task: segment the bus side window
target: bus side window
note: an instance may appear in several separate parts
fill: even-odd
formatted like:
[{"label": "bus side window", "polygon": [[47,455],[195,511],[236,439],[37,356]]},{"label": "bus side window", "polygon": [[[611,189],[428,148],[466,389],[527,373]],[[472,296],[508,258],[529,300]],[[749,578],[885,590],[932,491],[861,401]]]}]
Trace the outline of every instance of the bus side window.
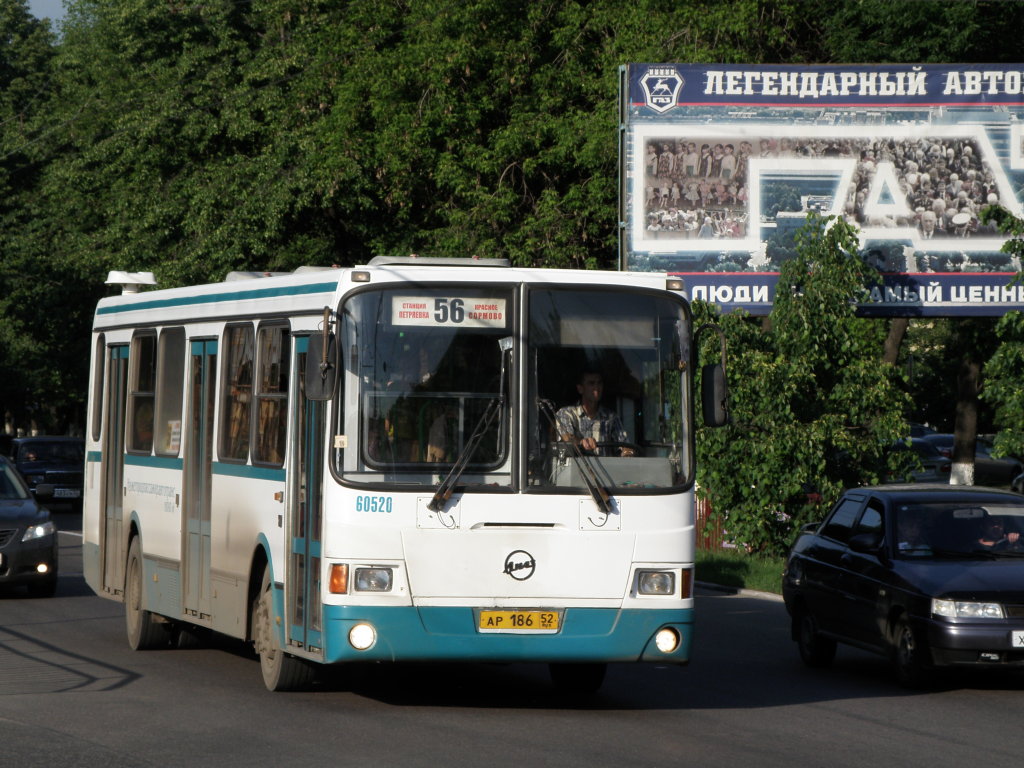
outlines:
[{"label": "bus side window", "polygon": [[163,329],[159,338],[157,365],[157,390],[156,453],[160,455],[178,456],[181,438],[181,419],[183,398],[185,359],[185,333],[182,327]]},{"label": "bus side window", "polygon": [[226,354],[225,376],[222,398],[222,420],[220,434],[220,455],[222,459],[247,461],[249,453],[254,344],[254,333],[251,325],[227,326],[224,337]]},{"label": "bus side window", "polygon": [[154,331],[144,331],[135,336],[132,341],[129,405],[129,420],[127,440],[127,446],[130,451],[150,453],[153,445],[154,406],[156,375],[156,337]]},{"label": "bus side window", "polygon": [[278,465],[283,464],[285,453],[287,423],[286,419],[289,382],[290,336],[287,326],[266,326],[259,329],[258,362],[258,374],[256,384],[256,439],[253,446],[253,461]]}]

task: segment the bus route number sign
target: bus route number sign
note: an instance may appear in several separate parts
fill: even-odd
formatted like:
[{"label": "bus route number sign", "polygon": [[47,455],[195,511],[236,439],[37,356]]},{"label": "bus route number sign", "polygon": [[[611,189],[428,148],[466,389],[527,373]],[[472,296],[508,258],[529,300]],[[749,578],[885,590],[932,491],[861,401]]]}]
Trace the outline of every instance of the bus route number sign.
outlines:
[{"label": "bus route number sign", "polygon": [[560,627],[560,616],[558,611],[528,610],[481,610],[479,616],[478,630],[482,633],[550,634],[558,632]]},{"label": "bus route number sign", "polygon": [[394,296],[392,300],[391,320],[393,325],[400,326],[490,328],[506,328],[508,315],[505,298],[468,297],[462,296]]}]

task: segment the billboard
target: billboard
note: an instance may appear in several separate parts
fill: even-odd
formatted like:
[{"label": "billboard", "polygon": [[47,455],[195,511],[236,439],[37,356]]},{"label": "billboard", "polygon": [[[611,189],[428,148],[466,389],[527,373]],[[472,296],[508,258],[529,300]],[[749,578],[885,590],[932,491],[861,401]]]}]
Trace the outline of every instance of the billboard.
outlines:
[{"label": "billboard", "polygon": [[880,271],[880,283],[867,289],[861,305],[862,314],[900,316],[993,315],[1024,308],[1024,286],[1014,283],[1020,260],[1000,251],[1005,239],[980,213],[986,205],[998,203],[1019,217],[1024,215],[1024,66],[952,65],[806,66],[631,64],[621,70],[620,255],[623,269],[668,271],[683,276],[692,298],[709,300],[725,310],[743,308],[755,314],[769,313],[781,264],[794,255],[794,236],[811,211],[848,220],[860,230],[861,256]]}]

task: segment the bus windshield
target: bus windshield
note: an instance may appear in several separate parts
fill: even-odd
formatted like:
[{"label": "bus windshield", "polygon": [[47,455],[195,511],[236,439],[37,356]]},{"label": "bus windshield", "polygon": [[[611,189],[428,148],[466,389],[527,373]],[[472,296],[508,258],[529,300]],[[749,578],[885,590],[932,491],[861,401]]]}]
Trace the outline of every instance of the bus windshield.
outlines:
[{"label": "bus windshield", "polygon": [[693,474],[692,450],[686,425],[690,414],[689,317],[684,302],[668,296],[620,289],[542,289],[529,292],[529,376],[528,485],[546,490],[594,491],[594,486],[617,494],[689,485]]},{"label": "bus windshield", "polygon": [[587,494],[603,499],[610,493],[663,492],[688,486],[693,476],[691,437],[685,424],[690,411],[689,316],[684,302],[669,294],[624,288],[534,287],[526,291],[527,316],[517,319],[515,291],[509,287],[419,285],[384,286],[359,292],[342,304],[340,342],[341,378],[334,450],[335,470],[342,480],[356,484],[415,485],[436,489],[452,485],[464,490],[505,488]]},{"label": "bus windshield", "polygon": [[[510,486],[508,352],[512,330],[512,290],[505,288],[453,287],[435,288],[408,285],[359,293],[343,305],[341,342],[345,371],[340,415],[348,449],[334,454],[339,474],[348,481],[435,485],[457,461],[464,465],[459,478],[459,485]],[[358,451],[351,440],[357,434]]]}]

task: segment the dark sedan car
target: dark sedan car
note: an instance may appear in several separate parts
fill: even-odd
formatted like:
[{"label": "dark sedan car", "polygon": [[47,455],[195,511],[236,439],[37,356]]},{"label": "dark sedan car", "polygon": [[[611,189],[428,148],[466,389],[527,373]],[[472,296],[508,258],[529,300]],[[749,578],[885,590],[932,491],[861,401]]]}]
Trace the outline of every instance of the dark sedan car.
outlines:
[{"label": "dark sedan car", "polygon": [[[0,456],[0,585],[25,585],[33,597],[51,597],[57,589],[58,553],[56,529],[49,511],[38,503],[13,465],[4,457]],[[52,493],[52,487],[44,484],[37,487],[39,499],[45,501]]]},{"label": "dark sedan car", "polygon": [[892,445],[892,452],[913,452],[920,464],[920,468],[915,467],[902,473],[891,473],[886,482],[948,482],[951,474],[951,460],[942,454],[936,446],[925,440],[918,438],[911,438],[908,445],[907,441],[898,441]]},{"label": "dark sedan car", "polygon": [[54,489],[50,504],[64,505],[80,510],[83,488],[84,454],[84,439],[62,436],[33,436],[13,439],[11,447],[11,457],[33,492],[39,484],[48,484]]},{"label": "dark sedan car", "polygon": [[917,484],[854,489],[846,492],[822,523],[804,528],[791,549],[783,579],[783,595],[801,657],[811,667],[831,664],[839,642],[890,656],[900,681],[911,686],[922,683],[932,667],[1024,667],[1024,498],[1011,492],[977,487]]},{"label": "dark sedan car", "polygon": [[[993,447],[991,442],[979,436],[976,440],[974,474],[974,481],[979,485],[997,486],[1001,487],[1010,486],[1014,478],[1024,471],[1024,467],[1017,459],[1010,457],[995,458],[992,454]],[[936,447],[943,456],[951,459],[954,445],[954,435],[949,433],[935,433],[924,435],[921,439],[928,441]]]}]

